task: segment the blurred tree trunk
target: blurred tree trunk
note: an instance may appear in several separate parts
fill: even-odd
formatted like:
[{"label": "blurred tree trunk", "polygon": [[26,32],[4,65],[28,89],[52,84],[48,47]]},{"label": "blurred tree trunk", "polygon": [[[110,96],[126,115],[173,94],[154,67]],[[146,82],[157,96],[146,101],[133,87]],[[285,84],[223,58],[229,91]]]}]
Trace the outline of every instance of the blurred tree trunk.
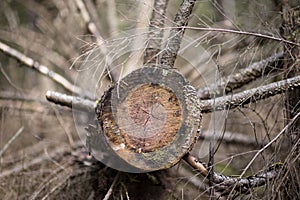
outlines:
[{"label": "blurred tree trunk", "polygon": [[[282,36],[286,39],[298,43],[300,42],[300,7],[292,8],[286,3],[283,6],[283,31]],[[290,45],[285,45],[285,51],[284,66],[286,70],[286,78],[294,77],[300,74],[300,51],[299,47]],[[289,90],[286,94],[286,103],[287,119],[290,120],[299,112],[300,107],[299,103],[300,89],[296,88],[297,89]],[[299,133],[300,120],[298,119],[295,124],[290,130],[291,133]]]},{"label": "blurred tree trunk", "polygon": [[[284,194],[287,195],[288,199],[292,199],[299,195],[295,189],[296,188],[300,189],[300,180],[299,176],[300,172],[299,166],[300,166],[299,150],[300,134],[300,120],[298,117],[291,127],[287,131],[287,135],[289,143],[291,159],[288,159],[287,168],[289,178],[285,179],[285,183],[286,182],[283,186]],[[300,42],[300,8],[291,6],[289,0],[283,0],[282,15],[283,22],[282,27],[282,36],[286,39],[298,43]],[[285,45],[284,48],[285,53],[284,60],[284,66],[286,73],[286,78],[294,77],[300,74],[300,48],[296,46],[289,45]],[[300,89],[298,88],[286,91],[285,107],[286,109],[286,125],[298,114],[300,110]]]}]

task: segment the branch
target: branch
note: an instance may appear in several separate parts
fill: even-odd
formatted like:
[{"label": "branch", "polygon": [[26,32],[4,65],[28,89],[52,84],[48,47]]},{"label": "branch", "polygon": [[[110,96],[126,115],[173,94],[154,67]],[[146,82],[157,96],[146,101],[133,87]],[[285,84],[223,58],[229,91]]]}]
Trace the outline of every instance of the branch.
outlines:
[{"label": "branch", "polygon": [[224,134],[216,135],[218,136],[210,135],[206,135],[204,130],[204,133],[200,133],[202,134],[198,137],[198,140],[219,140],[222,142],[229,144],[236,144],[246,146],[262,146],[266,144],[267,143],[263,141],[259,141],[252,137],[241,133],[228,132],[227,130]]},{"label": "branch", "polygon": [[148,63],[152,63],[157,64],[158,59],[158,55],[161,50],[161,46],[163,35],[163,28],[165,21],[165,15],[168,2],[168,0],[155,0],[154,5],[154,7],[152,13],[151,22],[150,20],[148,39],[149,39],[146,50],[145,51],[144,60],[144,64]]},{"label": "branch", "polygon": [[[218,28],[202,27],[197,27],[183,26],[181,27],[176,27],[178,28],[194,30],[206,31],[211,32],[229,33],[244,35],[253,36],[268,39],[276,41],[281,42],[288,44],[293,45],[300,47],[300,43],[292,42],[294,41],[287,40],[283,38],[280,38],[269,35],[262,34],[260,33],[244,31],[227,29]],[[177,28],[175,27],[167,27],[173,29],[173,28]]]},{"label": "branch", "polygon": [[216,85],[212,85],[199,89],[197,95],[202,99],[208,99],[212,97],[214,93],[217,94],[221,94],[224,90],[226,94],[231,91],[235,89],[239,88],[252,81],[268,73],[273,70],[277,70],[283,67],[282,64],[278,64],[278,63],[282,58],[283,60],[283,52],[280,52],[260,61],[256,62],[234,74],[229,76],[226,78],[220,83]]},{"label": "branch", "polygon": [[165,48],[163,52],[162,53],[161,60],[161,64],[171,67],[173,67],[177,56],[177,54],[180,48],[181,41],[183,37],[185,30],[186,25],[187,25],[194,6],[196,0],[183,0],[178,12],[175,17],[174,21],[175,27],[171,28],[167,43]]},{"label": "branch", "polygon": [[[282,164],[278,163],[255,175],[244,178],[235,178],[227,176],[214,172],[212,178],[212,180],[215,185],[217,191],[222,191],[223,195],[227,194],[233,189],[237,191],[242,193],[246,193],[250,192],[250,189],[264,185],[276,177],[279,173],[282,167]],[[209,171],[207,168],[206,164],[197,159],[188,153],[183,158],[189,165],[201,173],[204,177],[208,176]]]},{"label": "branch", "polygon": [[245,105],[249,103],[268,98],[269,97],[277,95],[282,93],[289,89],[292,89],[300,87],[300,75],[295,77],[276,82],[266,85],[251,89],[235,94],[217,98],[209,100],[203,100],[201,101],[202,105],[202,112],[206,113],[218,110],[231,109],[235,108],[239,106]]},{"label": "branch", "polygon": [[0,159],[3,154],[15,139],[23,132],[24,128],[23,125],[14,135],[13,137],[9,139],[9,140],[4,146],[1,150],[0,148]]},{"label": "branch", "polygon": [[103,53],[106,57],[107,63],[107,70],[111,81],[115,81],[119,78],[118,77],[117,73],[112,70],[110,66],[111,62],[112,64],[112,59],[107,55],[108,50],[107,49],[104,45],[103,46],[104,40],[99,31],[96,25],[92,20],[90,15],[82,0],[76,0],[77,7],[79,8],[81,14],[83,19],[87,26],[88,31],[96,37],[96,42],[102,54]]},{"label": "branch", "polygon": [[58,104],[62,106],[66,106],[67,107],[76,109],[90,112],[94,112],[95,110],[96,104],[96,100],[95,102],[87,99],[84,99],[80,97],[71,96],[57,92],[51,91],[47,91],[46,96],[47,100],[56,104]]},{"label": "branch", "polygon": [[1,42],[0,43],[0,50],[9,56],[13,57],[26,66],[35,70],[38,72],[54,81],[69,91],[74,93],[76,94],[80,94],[82,93],[82,89],[76,86],[75,86],[62,76],[50,70],[47,66],[39,64],[38,62],[20,52],[13,48]]}]

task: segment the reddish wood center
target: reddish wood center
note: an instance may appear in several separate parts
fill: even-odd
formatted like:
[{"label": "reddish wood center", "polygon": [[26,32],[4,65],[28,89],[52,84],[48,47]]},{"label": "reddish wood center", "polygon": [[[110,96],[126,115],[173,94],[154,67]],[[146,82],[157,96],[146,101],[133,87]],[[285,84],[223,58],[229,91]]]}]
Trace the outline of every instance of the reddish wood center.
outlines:
[{"label": "reddish wood center", "polygon": [[137,87],[128,95],[124,102],[121,103],[117,110],[117,123],[120,129],[122,135],[125,140],[125,144],[126,146],[139,152],[143,152],[152,151],[170,144],[174,139],[181,125],[182,119],[182,107],[177,97],[169,90],[163,87],[156,85],[145,84]]}]

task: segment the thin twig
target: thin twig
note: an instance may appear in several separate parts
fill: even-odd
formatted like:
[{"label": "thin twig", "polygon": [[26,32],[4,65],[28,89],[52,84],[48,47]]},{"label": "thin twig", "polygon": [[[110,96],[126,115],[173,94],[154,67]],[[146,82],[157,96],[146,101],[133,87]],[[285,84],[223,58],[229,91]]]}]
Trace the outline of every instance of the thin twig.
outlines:
[{"label": "thin twig", "polygon": [[235,89],[239,88],[256,79],[268,73],[273,70],[277,70],[282,68],[284,66],[278,62],[283,58],[283,52],[280,52],[260,61],[256,62],[245,68],[240,70],[236,73],[229,76],[216,85],[210,85],[206,87],[202,88],[198,90],[197,95],[202,99],[207,99],[211,98],[214,94],[220,94],[224,91],[226,93],[230,92]]},{"label": "thin twig", "polygon": [[152,63],[157,64],[158,62],[158,55],[161,50],[161,46],[162,42],[164,29],[162,29],[164,25],[165,21],[165,15],[168,2],[168,0],[155,0],[149,27],[148,42],[145,52],[144,59],[144,64],[148,63]]},{"label": "thin twig", "polygon": [[14,135],[14,136],[10,138],[10,139],[0,151],[0,158],[3,154],[15,139],[21,134],[24,129],[24,127],[21,127]]},{"label": "thin twig", "polygon": [[298,43],[292,42],[294,41],[287,40],[283,38],[279,38],[274,36],[262,34],[260,33],[244,31],[228,29],[217,28],[205,27],[197,27],[183,26],[181,27],[167,27],[170,28],[177,28],[195,30],[204,31],[208,31],[224,33],[230,33],[244,35],[253,36],[268,39],[272,40],[289,44],[294,45],[300,47],[300,44]]},{"label": "thin twig", "polygon": [[280,136],[291,126],[300,115],[300,111],[285,127],[281,130],[279,134],[275,135],[277,136],[275,137],[267,144],[257,152],[248,164],[244,169],[240,176],[241,177],[243,176],[252,164],[256,158],[272,144],[277,141]]},{"label": "thin twig", "polygon": [[113,192],[113,190],[118,181],[120,176],[120,172],[118,172],[114,179],[112,184],[111,185],[104,198],[102,199],[105,200],[109,200],[110,197]]},{"label": "thin twig", "polygon": [[276,82],[266,85],[251,89],[235,94],[217,98],[209,100],[202,100],[202,112],[206,113],[218,110],[231,109],[253,102],[267,98],[285,92],[286,90],[300,87],[300,75],[295,77]]},{"label": "thin twig", "polygon": [[0,65],[0,71],[11,86],[17,90],[21,92],[22,92],[22,89],[18,87],[18,86],[14,84],[8,75],[3,68],[1,62]]},{"label": "thin twig", "polygon": [[38,62],[20,52],[13,48],[1,42],[0,43],[0,51],[1,51],[8,55],[16,59],[26,66],[31,68],[44,75],[57,83],[69,91],[74,93],[76,94],[80,94],[82,93],[82,89],[74,85],[62,76],[49,69],[47,66],[39,64]]},{"label": "thin twig", "polygon": [[65,123],[61,115],[58,110],[59,109],[53,108],[54,111],[57,119],[61,127],[64,131],[65,132],[69,142],[70,146],[73,147],[75,146],[74,140],[72,135],[70,131],[67,127],[66,125],[65,127]]},{"label": "thin twig", "polygon": [[180,6],[178,13],[175,16],[174,22],[175,26],[171,28],[167,43],[165,48],[162,53],[161,58],[161,64],[165,65],[169,67],[173,67],[177,56],[178,50],[179,52],[181,42],[185,31],[185,28],[188,23],[188,21],[192,12],[196,0],[184,0]]}]

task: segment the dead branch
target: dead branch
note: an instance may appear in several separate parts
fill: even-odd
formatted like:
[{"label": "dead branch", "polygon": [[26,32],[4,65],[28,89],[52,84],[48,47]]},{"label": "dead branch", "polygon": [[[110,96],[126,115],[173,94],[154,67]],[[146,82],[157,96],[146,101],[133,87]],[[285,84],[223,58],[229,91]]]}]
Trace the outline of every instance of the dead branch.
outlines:
[{"label": "dead branch", "polygon": [[[37,32],[22,26],[23,25],[19,25],[17,31],[13,32],[2,30],[0,30],[0,34],[1,38],[0,39],[3,41],[8,41],[5,43],[10,44],[14,44],[23,48],[23,52],[28,51],[29,51],[36,56],[34,57],[41,57],[43,61],[44,62],[53,63],[54,66],[64,66],[68,62],[67,55],[65,55],[65,56],[54,50],[52,46],[54,42],[49,38],[51,33],[49,32],[46,33],[50,35],[43,35],[43,33]],[[56,42],[60,44],[60,49],[62,50],[64,49],[63,45],[64,45],[62,42],[58,41]],[[67,53],[72,54],[74,50]],[[46,56],[43,55],[48,55]]]},{"label": "dead branch", "polygon": [[74,85],[62,76],[49,69],[46,65],[42,65],[38,62],[27,56],[13,48],[1,42],[0,43],[0,50],[9,56],[13,57],[26,66],[31,68],[35,70],[41,74],[49,78],[57,83],[69,91],[74,93],[76,94],[80,94],[82,93],[82,89]]},{"label": "dead branch", "polygon": [[18,101],[31,102],[36,102],[44,104],[47,104],[47,101],[42,100],[34,98],[29,96],[25,96],[18,93],[6,91],[0,91],[0,100]]},{"label": "dead branch", "polygon": [[224,91],[227,95],[227,93],[232,91],[233,90],[241,87],[252,81],[253,81],[262,76],[266,74],[267,74],[273,70],[277,70],[282,68],[283,67],[282,63],[279,63],[282,58],[283,60],[283,52],[279,52],[274,54],[267,58],[260,61],[256,62],[245,68],[240,70],[236,73],[225,78],[221,82],[216,85],[210,85],[206,87],[202,88],[198,90],[197,95],[202,99],[207,99],[211,98],[214,94],[220,94]]},{"label": "dead branch", "polygon": [[197,138],[200,140],[222,140],[220,141],[229,144],[236,144],[246,146],[261,146],[265,144],[266,142],[256,140],[256,139],[250,136],[240,133],[235,133],[226,131],[225,133],[219,136],[210,135],[202,134]]},{"label": "dead branch", "polygon": [[98,45],[101,45],[104,41],[104,39],[102,38],[98,29],[94,22],[92,20],[90,14],[87,9],[83,1],[81,0],[75,0],[76,4],[80,11],[81,15],[83,19],[86,24],[89,31],[91,33],[96,37]]},{"label": "dead branch", "polygon": [[175,26],[171,28],[167,43],[165,48],[161,56],[161,64],[171,67],[173,67],[177,56],[177,54],[180,48],[181,41],[183,37],[185,30],[185,28],[188,23],[188,21],[192,12],[196,0],[184,0],[180,6],[179,10],[175,16],[174,22]]},{"label": "dead branch", "polygon": [[0,159],[3,154],[15,139],[23,132],[24,128],[23,125],[14,135],[14,136],[9,139],[9,140],[1,150],[0,148]]},{"label": "dead branch", "polygon": [[[264,185],[268,182],[275,178],[279,173],[282,167],[282,164],[278,163],[261,172],[255,175],[244,178],[236,178],[227,176],[214,172],[212,178],[212,180],[217,191],[222,191],[223,195],[227,194],[233,189],[237,191],[242,193],[246,193],[250,192],[251,189],[257,187]],[[196,158],[188,153],[183,158],[189,165],[201,173],[204,177],[208,177],[209,170],[206,165],[206,164]]]},{"label": "dead branch", "polygon": [[154,3],[154,7],[152,12],[152,16],[150,21],[148,38],[149,40],[147,47],[145,51],[144,60],[144,64],[149,63],[159,64],[158,63],[158,55],[161,50],[161,47],[163,35],[163,31],[162,27],[164,26],[165,20],[165,15],[168,2],[168,0],[156,0]]},{"label": "dead branch", "polygon": [[235,94],[217,98],[209,100],[202,100],[202,112],[206,113],[207,112],[211,112],[217,110],[231,109],[260,100],[279,94],[281,94],[287,90],[300,87],[300,75],[295,77],[276,82],[266,85],[251,89]]},{"label": "dead branch", "polygon": [[93,34],[96,38],[96,42],[99,47],[100,51],[105,55],[106,55],[107,60],[107,64],[108,64],[106,69],[107,69],[111,81],[116,81],[118,77],[118,75],[111,69],[110,64],[112,63],[112,59],[111,58],[107,56],[108,52],[107,48],[103,45],[104,41],[103,37],[101,35],[99,30],[94,22],[93,22],[89,12],[88,11],[83,1],[81,0],[76,0],[77,7],[79,8],[81,14],[83,19],[87,26],[89,32]]},{"label": "dead branch", "polygon": [[58,104],[62,106],[66,106],[66,107],[92,112],[90,111],[95,111],[96,103],[96,102],[86,99],[84,99],[80,97],[71,96],[57,92],[51,91],[47,91],[46,96],[47,100],[56,104]]}]

